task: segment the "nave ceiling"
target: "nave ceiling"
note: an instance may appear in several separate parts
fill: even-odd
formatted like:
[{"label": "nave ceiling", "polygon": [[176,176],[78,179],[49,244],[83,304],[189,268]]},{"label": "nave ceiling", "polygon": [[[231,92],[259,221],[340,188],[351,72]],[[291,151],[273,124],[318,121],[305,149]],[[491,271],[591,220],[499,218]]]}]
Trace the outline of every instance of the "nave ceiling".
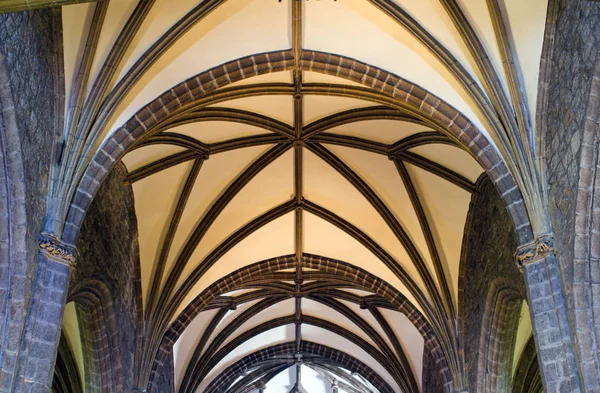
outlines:
[{"label": "nave ceiling", "polygon": [[[408,82],[413,90],[420,88],[456,109],[509,164],[516,154],[499,131],[514,121],[528,145],[534,128],[539,66],[547,1],[489,0],[323,0],[319,1],[235,0],[159,0],[153,1],[107,0],[63,7],[63,23],[67,132],[85,153],[92,154],[111,139],[125,123],[164,92],[197,75],[209,78],[241,59],[254,62],[254,75],[233,80],[226,74],[200,97],[158,120],[123,156],[135,197],[146,339],[139,363],[139,386],[148,382],[163,336],[176,332],[173,349],[176,385],[179,392],[252,391],[265,379],[267,392],[288,392],[302,374],[301,384],[322,390],[336,379],[342,392],[385,391],[420,391],[424,352],[439,345],[456,388],[463,382],[454,373],[462,368],[457,325],[459,271],[465,224],[471,200],[483,171],[481,157],[433,118],[393,100],[383,87],[371,86],[341,70],[342,60],[363,64],[377,76],[386,71]],[[277,362],[246,366],[238,375],[232,372],[252,354],[274,347],[282,349]],[[247,269],[259,269],[253,278],[221,288],[219,280]],[[355,368],[318,353],[324,347],[348,355],[361,364]],[[507,68],[502,43],[508,43],[515,71]],[[319,56],[338,62],[322,69],[312,65]],[[267,53],[274,61],[265,66],[250,56]],[[465,41],[467,25],[479,45]],[[504,95],[506,114],[492,93]],[[377,376],[378,386],[364,378],[370,372]],[[492,123],[494,111],[502,124]]]}]

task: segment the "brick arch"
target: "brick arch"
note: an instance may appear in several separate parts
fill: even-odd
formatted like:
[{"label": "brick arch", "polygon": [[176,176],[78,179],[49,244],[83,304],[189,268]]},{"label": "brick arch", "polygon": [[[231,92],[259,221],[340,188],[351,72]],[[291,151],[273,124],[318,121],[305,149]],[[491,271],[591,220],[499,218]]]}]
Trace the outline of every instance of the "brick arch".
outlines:
[{"label": "brick arch", "polygon": [[0,218],[0,338],[0,390],[10,390],[16,370],[15,354],[19,353],[20,339],[7,339],[23,337],[26,308],[27,263],[32,257],[27,254],[26,225],[27,221],[25,203],[25,179],[21,149],[21,144],[9,79],[9,74],[4,61],[4,57],[0,53]]},{"label": "brick arch", "polygon": [[102,393],[121,392],[123,388],[123,373],[119,348],[118,331],[110,290],[103,282],[96,280],[85,280],[74,288],[69,301],[74,301],[76,305],[85,363],[85,391]]},{"label": "brick arch", "polygon": [[592,81],[581,145],[581,154],[579,166],[579,178],[576,198],[575,217],[575,237],[573,255],[574,274],[572,285],[574,312],[574,336],[577,349],[576,353],[580,358],[578,362],[586,389],[595,390],[600,390],[600,277],[598,273],[600,269],[600,240],[597,235],[600,231],[600,218],[598,214],[600,202],[600,181],[598,177],[600,173],[600,150],[597,145],[600,140],[600,55],[596,62],[595,74]]},{"label": "brick arch", "polygon": [[[439,367],[439,373],[444,382],[447,391],[452,391],[452,377],[448,368],[447,361],[441,348],[439,341],[428,322],[418,309],[399,291],[383,280],[374,276],[365,270],[343,261],[316,255],[304,254],[302,262],[305,268],[318,270],[330,274],[333,279],[346,279],[356,283],[355,289],[360,289],[374,293],[386,299],[409,319],[424,339],[425,350],[431,353]],[[244,288],[245,284],[262,276],[267,277],[274,272],[296,267],[296,255],[287,255],[258,262],[239,269],[220,279],[207,288],[195,298],[180,314],[173,322],[164,335],[152,366],[151,374],[148,382],[151,387],[169,356],[175,343],[198,314],[206,308],[212,300],[223,294]]]},{"label": "brick arch", "polygon": [[[513,325],[516,333],[522,302],[526,297],[525,281],[514,262],[514,251],[518,245],[509,217],[502,209],[502,202],[489,178],[482,174],[476,182],[477,193],[472,196],[466,220],[460,259],[458,287],[458,312],[460,348],[464,356],[467,383],[472,393],[495,391],[506,391],[506,388],[491,389],[490,385],[497,386],[507,382],[501,378],[511,375],[501,362],[506,360],[507,353],[513,354],[513,349],[504,346],[515,340],[510,335],[510,328],[505,325]],[[499,345],[502,340],[508,340],[505,344]],[[495,223],[492,228],[490,222]]]},{"label": "brick arch", "polygon": [[477,384],[475,388],[476,393],[509,392],[511,385],[512,365],[521,308],[524,300],[522,295],[516,290],[511,282],[501,278],[493,281],[490,285],[486,302],[479,342],[478,375]]},{"label": "brick arch", "polygon": [[[430,120],[458,139],[482,166],[493,180],[503,199],[512,219],[521,245],[533,241],[533,234],[522,196],[508,168],[496,150],[468,119],[454,108],[420,87],[391,73],[350,58],[316,51],[305,50],[301,52],[300,67],[304,70],[333,75],[359,83],[392,97],[398,105],[420,117]],[[65,221],[62,240],[68,244],[74,244],[84,216],[98,188],[116,162],[139,141],[145,136],[146,132],[168,118],[171,113],[177,111],[221,87],[258,75],[289,70],[295,65],[291,50],[252,55],[228,62],[201,73],[168,90],[140,110],[104,142],[88,166],[76,190]]]},{"label": "brick arch", "polygon": [[[394,391],[382,377],[369,367],[357,359],[351,356],[346,353],[324,345],[308,341],[301,341],[301,352],[305,355],[311,355],[317,357],[316,363],[336,366],[344,368],[361,375],[371,383],[382,393],[393,393]],[[206,393],[218,393],[226,391],[225,389],[229,386],[241,375],[248,369],[258,366],[263,362],[279,357],[286,356],[293,356],[296,352],[296,342],[289,342],[272,346],[255,352],[245,357],[227,368],[209,384],[205,390]]]}]

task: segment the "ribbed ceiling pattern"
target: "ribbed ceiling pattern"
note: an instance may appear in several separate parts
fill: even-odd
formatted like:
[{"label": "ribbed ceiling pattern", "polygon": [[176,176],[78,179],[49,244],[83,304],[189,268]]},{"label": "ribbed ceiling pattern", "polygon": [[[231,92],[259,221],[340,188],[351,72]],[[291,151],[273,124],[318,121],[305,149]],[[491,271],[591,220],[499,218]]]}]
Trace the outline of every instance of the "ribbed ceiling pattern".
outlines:
[{"label": "ribbed ceiling pattern", "polygon": [[[461,112],[501,153],[508,164],[529,159],[546,2],[509,0],[336,0],[307,1],[193,0],[100,0],[95,4],[63,7],[67,112],[66,134],[75,151],[88,157],[142,107],[188,78],[223,75],[223,64],[256,55],[269,61],[254,66],[260,75],[229,84],[227,73],[201,98],[173,112],[156,114],[158,125],[147,131],[124,157],[134,194],[138,222],[145,336],[136,367],[140,388],[152,383],[164,349],[173,345],[178,392],[331,392],[418,392],[421,388],[424,352],[444,359],[446,382],[458,390],[464,381],[457,322],[458,276],[465,218],[482,169],[473,153],[433,119],[396,105],[383,86],[365,85],[365,78],[350,81],[341,70],[343,59],[355,59],[353,72],[373,73],[375,80],[385,71],[419,87]],[[84,168],[69,165],[60,175],[65,179],[80,176]],[[338,63],[319,68],[317,59],[340,55]],[[174,88],[178,102],[192,92]]]}]

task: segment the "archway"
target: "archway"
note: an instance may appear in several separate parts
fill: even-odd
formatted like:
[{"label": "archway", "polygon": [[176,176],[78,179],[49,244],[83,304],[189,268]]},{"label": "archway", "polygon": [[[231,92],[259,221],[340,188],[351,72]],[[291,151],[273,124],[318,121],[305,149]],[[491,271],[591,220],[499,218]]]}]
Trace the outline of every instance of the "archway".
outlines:
[{"label": "archway", "polygon": [[[292,48],[224,58],[224,63],[175,85],[157,99],[127,115],[131,119],[111,132],[88,166],[70,157],[71,166],[66,169],[84,177],[68,186],[67,195],[74,195],[61,240],[73,243],[90,202],[114,162],[124,157],[132,176],[128,177],[138,191],[167,173],[175,174],[173,184],[158,183],[135,195],[141,206],[136,214],[145,219],[153,214],[142,209],[148,194],[159,200],[162,190],[176,190],[174,197],[155,209],[167,214],[160,234],[150,241],[151,236],[142,235],[142,248],[155,243],[155,254],[142,250],[144,318],[147,345],[139,364],[139,389],[145,388],[156,355],[165,333],[176,316],[220,274],[218,269],[242,268],[249,260],[231,258],[236,248],[269,236],[259,235],[282,222],[295,222],[293,250],[273,252],[273,256],[294,253],[296,277],[286,276],[299,287],[314,274],[302,270],[301,260],[318,243],[314,241],[305,249],[305,228],[330,225],[328,236],[346,236],[377,258],[363,263],[405,293],[436,336],[454,386],[447,389],[465,388],[456,321],[456,266],[449,263],[456,251],[448,249],[439,216],[431,212],[441,205],[425,199],[428,184],[421,179],[433,175],[467,193],[474,193],[474,180],[446,162],[425,157],[425,152],[415,153],[418,148],[436,144],[462,147],[486,169],[503,196],[522,244],[534,240],[521,195],[509,170],[481,129],[430,90],[426,90],[370,63],[367,57],[363,61],[303,47],[302,5],[292,6]],[[109,81],[116,72],[108,67],[101,69],[99,82],[92,88],[91,103],[83,108],[81,123],[87,144],[74,137],[85,153],[100,141],[94,138],[106,130],[123,98],[167,50],[197,22],[219,6],[219,2],[197,6],[154,43],[147,56],[132,66],[110,91]],[[457,80],[494,130],[509,128],[514,132],[514,117],[501,112],[511,106],[497,92],[498,80],[486,80],[485,89],[479,87],[443,47],[436,45],[425,45]],[[342,211],[343,203],[333,204],[322,191],[327,187],[304,186],[303,181],[323,181],[315,169],[323,161],[337,178],[334,189],[344,181],[350,185],[344,195],[354,192],[368,202],[359,211],[375,210],[375,216],[400,244],[401,251],[389,251],[394,247],[363,218],[357,222],[350,208]],[[374,179],[373,172],[357,169],[361,163],[354,158],[367,153],[393,159],[389,164],[399,177],[416,224],[411,230]],[[382,143],[372,136],[341,135],[332,131],[334,127],[378,118],[414,124],[427,130],[415,136]],[[276,201],[286,190],[273,183],[270,198],[255,198],[265,202],[253,211],[238,209],[244,214],[228,228],[222,223],[229,210],[239,208],[238,198],[265,186],[264,177],[282,169],[285,160],[292,164],[293,191]],[[201,201],[194,189],[211,165],[229,152],[241,153],[268,147],[267,151],[246,162],[231,178],[218,177],[225,186],[212,188],[203,182],[211,194]],[[182,126],[197,124],[201,121],[229,122],[253,126],[270,132],[210,142],[181,131]],[[293,112],[290,122],[257,111],[230,107],[235,100],[266,100],[275,95],[288,99]],[[359,100],[365,108],[351,107],[311,121],[303,110],[311,99],[340,103],[344,100]],[[384,2],[372,2],[396,23],[409,26],[410,19]],[[158,154],[140,166],[142,153],[156,147],[184,149],[168,155]],[[122,34],[108,58],[119,59],[134,34]],[[418,25],[412,33],[419,43],[436,42]],[[132,20],[142,21],[151,6],[143,5],[132,12]],[[495,91],[489,106],[482,90]],[[352,149],[353,154],[344,156],[343,148]],[[218,227],[219,239],[210,237]],[[292,283],[277,283],[281,290]],[[250,257],[253,262],[270,256]],[[331,251],[314,253],[330,256]],[[215,167],[226,168],[225,161]]]}]

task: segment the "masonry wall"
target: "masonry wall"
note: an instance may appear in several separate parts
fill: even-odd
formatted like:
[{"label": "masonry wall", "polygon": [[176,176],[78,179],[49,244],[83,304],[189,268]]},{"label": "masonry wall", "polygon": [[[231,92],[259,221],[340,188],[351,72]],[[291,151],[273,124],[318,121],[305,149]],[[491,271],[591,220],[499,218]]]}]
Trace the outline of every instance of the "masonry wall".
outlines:
[{"label": "masonry wall", "polygon": [[[20,136],[26,187],[25,193],[26,199],[28,255],[31,263],[37,259],[38,237],[41,231],[46,210],[46,198],[50,168],[52,161],[54,145],[59,131],[56,126],[58,120],[55,115],[55,97],[62,92],[57,88],[55,48],[62,46],[62,35],[57,36],[59,42],[55,42],[53,31],[61,29],[59,16],[55,17],[54,11],[46,9],[37,11],[5,14],[0,14],[0,53],[3,57],[9,74],[10,84]],[[30,263],[29,277],[33,275],[32,267],[36,264]]]},{"label": "masonry wall", "polygon": [[[554,46],[551,57],[548,92],[547,123],[545,142],[549,197],[549,210],[556,241],[557,256],[563,275],[567,295],[572,294],[575,206],[582,138],[587,106],[596,59],[600,52],[600,3],[587,0],[558,0],[558,17],[556,21]],[[567,300],[571,309],[573,299],[567,296]]]},{"label": "masonry wall", "polygon": [[115,313],[123,375],[124,392],[132,392],[134,358],[137,339],[138,303],[140,291],[139,266],[139,254],[137,232],[137,221],[135,215],[133,193],[130,185],[125,184],[127,172],[123,164],[119,163],[113,170],[97,194],[84,220],[77,246],[79,253],[78,263],[73,272],[71,283],[71,292],[83,282],[89,280],[97,280],[105,283],[111,294]]},{"label": "masonry wall", "polygon": [[484,377],[477,375],[477,368],[479,357],[479,346],[486,302],[491,283],[496,279],[501,278],[514,283],[514,289],[526,297],[524,281],[522,275],[516,266],[514,254],[517,247],[517,240],[512,223],[508,215],[504,204],[493,185],[486,175],[478,181],[479,193],[473,196],[466,225],[459,279],[459,320],[464,348],[467,374],[470,388],[474,393],[478,378]]}]

